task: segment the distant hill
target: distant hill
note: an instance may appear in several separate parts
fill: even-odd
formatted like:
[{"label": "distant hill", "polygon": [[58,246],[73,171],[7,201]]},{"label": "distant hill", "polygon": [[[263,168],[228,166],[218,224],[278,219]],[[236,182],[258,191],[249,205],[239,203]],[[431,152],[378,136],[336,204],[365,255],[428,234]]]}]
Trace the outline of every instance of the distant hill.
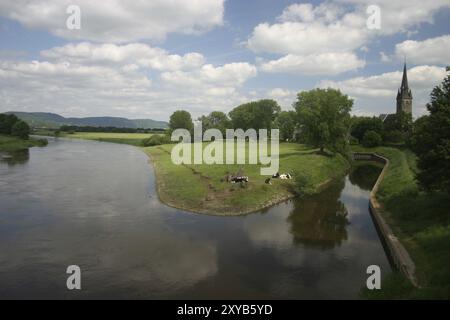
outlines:
[{"label": "distant hill", "polygon": [[11,113],[23,120],[33,127],[41,127],[56,128],[65,125],[83,126],[104,127],[134,128],[155,129],[163,129],[168,128],[168,123],[164,121],[158,121],[150,119],[131,119],[116,117],[96,117],[74,118],[66,118],[54,113],[34,112],[17,112],[13,111],[6,113]]}]

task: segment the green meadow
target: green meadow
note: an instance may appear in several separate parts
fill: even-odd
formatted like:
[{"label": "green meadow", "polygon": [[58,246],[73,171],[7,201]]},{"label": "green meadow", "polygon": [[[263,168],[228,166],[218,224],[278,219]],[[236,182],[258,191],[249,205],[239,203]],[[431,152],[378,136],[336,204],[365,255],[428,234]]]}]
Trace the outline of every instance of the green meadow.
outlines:
[{"label": "green meadow", "polygon": [[[272,205],[295,195],[295,175],[300,174],[306,176],[312,187],[312,192],[316,192],[323,186],[334,178],[343,176],[349,168],[349,162],[340,155],[326,156],[318,154],[316,149],[312,149],[300,144],[288,143],[281,143],[279,155],[280,160],[279,173],[290,173],[294,176],[292,180],[271,179],[271,184],[264,183],[268,176],[260,175],[261,164],[199,164],[173,165],[171,158],[171,151],[174,145],[164,145],[144,148],[144,150],[151,158],[155,168],[159,195],[162,201],[171,206],[191,211],[209,214],[222,215],[235,215],[248,213]],[[249,182],[244,184],[233,184],[225,180],[226,174],[249,176]],[[244,151],[248,154],[248,144]],[[227,153],[224,146],[224,158]],[[209,144],[204,142],[203,148]],[[237,145],[235,151],[235,158],[237,151]]]}]

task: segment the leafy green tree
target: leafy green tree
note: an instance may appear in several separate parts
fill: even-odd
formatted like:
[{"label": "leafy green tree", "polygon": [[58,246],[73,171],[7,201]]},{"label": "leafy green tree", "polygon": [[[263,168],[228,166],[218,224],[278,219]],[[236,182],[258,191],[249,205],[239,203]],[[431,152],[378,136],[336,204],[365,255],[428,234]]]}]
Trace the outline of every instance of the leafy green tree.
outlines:
[{"label": "leafy green tree", "polygon": [[[437,86],[432,90],[430,103],[426,104],[429,114],[416,120],[414,124],[411,142],[411,146],[418,157],[418,167],[420,171],[417,175],[417,179],[420,185],[426,190],[431,191],[440,190],[450,192],[450,74],[447,74],[441,85]],[[447,71],[450,71],[450,67],[447,67]]]},{"label": "leafy green tree", "polygon": [[373,131],[377,133],[381,136],[383,133],[383,122],[380,118],[376,117],[353,117],[352,122],[351,135],[356,138],[360,141],[363,140],[364,134],[368,131]]},{"label": "leafy green tree", "polygon": [[297,119],[295,111],[281,111],[278,115],[274,122],[274,127],[278,128],[280,131],[280,139],[283,141],[289,140],[293,139],[296,123],[296,119]]},{"label": "leafy green tree", "polygon": [[21,120],[18,120],[13,126],[11,130],[11,135],[19,137],[23,139],[28,139],[30,131],[30,129],[29,125],[25,122]]},{"label": "leafy green tree", "polygon": [[19,119],[16,115],[12,114],[0,114],[0,134],[11,135],[14,124],[18,122],[20,120]]},{"label": "leafy green tree", "polygon": [[171,130],[172,131],[176,129],[186,129],[190,131],[194,130],[193,129],[193,122],[190,113],[184,110],[178,110],[173,113],[170,117],[169,126]]},{"label": "leafy green tree", "polygon": [[224,136],[227,128],[232,128],[232,125],[230,120],[226,114],[222,112],[218,111],[214,111],[209,114],[209,115],[205,116],[201,116],[201,117],[197,119],[202,122],[202,129],[204,133],[207,129],[209,129],[214,128],[220,130]]},{"label": "leafy green tree", "polygon": [[382,141],[382,137],[376,132],[372,130],[368,130],[370,131],[366,131],[363,137],[362,142],[363,146],[368,147],[376,147],[380,145]]},{"label": "leafy green tree", "polygon": [[245,130],[252,128],[256,130],[262,129],[266,129],[271,130],[273,122],[281,110],[280,106],[278,105],[276,101],[268,99],[263,100],[255,101],[243,104],[233,109],[229,114],[234,130],[239,128]]},{"label": "leafy green tree", "polygon": [[297,113],[301,131],[305,138],[307,143],[320,148],[322,153],[325,148],[342,153],[346,153],[348,146],[348,138],[350,130],[350,112],[354,101],[336,89],[329,88],[327,89],[315,89],[298,93],[295,108]]},{"label": "leafy green tree", "polygon": [[406,142],[408,138],[411,134],[412,126],[412,115],[404,112],[400,112],[399,114],[393,114],[388,116],[384,123],[384,137],[383,137],[385,141],[390,142],[397,143]]}]

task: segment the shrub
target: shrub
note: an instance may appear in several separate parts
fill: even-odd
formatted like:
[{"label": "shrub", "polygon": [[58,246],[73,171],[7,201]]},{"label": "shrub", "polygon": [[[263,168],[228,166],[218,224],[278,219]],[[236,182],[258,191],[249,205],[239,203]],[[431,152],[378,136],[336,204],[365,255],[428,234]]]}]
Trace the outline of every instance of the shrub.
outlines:
[{"label": "shrub", "polygon": [[368,130],[364,135],[362,143],[364,147],[376,147],[380,145],[382,141],[382,139],[380,135],[376,132],[371,130]]},{"label": "shrub", "polygon": [[294,172],[295,191],[301,196],[309,195],[313,193],[314,193],[314,186],[309,176],[301,172]]},{"label": "shrub", "polygon": [[143,142],[143,144],[145,147],[166,144],[170,143],[170,140],[168,136],[164,135],[155,135],[157,134],[153,135],[149,138],[145,139]]}]

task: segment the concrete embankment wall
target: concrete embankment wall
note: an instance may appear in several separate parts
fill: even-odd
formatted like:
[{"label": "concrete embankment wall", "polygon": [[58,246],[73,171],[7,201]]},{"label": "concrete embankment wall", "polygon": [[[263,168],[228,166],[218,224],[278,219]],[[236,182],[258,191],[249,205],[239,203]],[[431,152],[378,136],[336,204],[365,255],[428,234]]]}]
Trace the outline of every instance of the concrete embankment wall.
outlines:
[{"label": "concrete embankment wall", "polygon": [[405,248],[394,234],[390,226],[386,222],[381,213],[381,206],[376,198],[376,194],[390,164],[388,159],[373,153],[354,153],[353,156],[354,160],[376,161],[385,164],[374,186],[371,191],[369,201],[369,208],[374,221],[385,245],[388,254],[395,268],[404,274],[414,286],[418,286],[415,274],[415,265],[406,249]]}]

